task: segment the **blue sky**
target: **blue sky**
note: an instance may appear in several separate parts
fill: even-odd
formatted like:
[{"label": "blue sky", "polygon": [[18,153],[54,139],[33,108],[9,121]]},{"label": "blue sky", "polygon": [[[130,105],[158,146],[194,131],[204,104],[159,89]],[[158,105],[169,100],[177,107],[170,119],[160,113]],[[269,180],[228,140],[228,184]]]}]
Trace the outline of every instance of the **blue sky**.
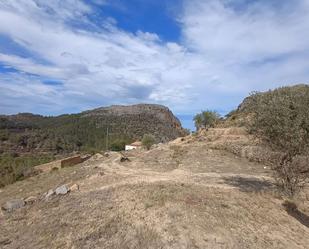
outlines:
[{"label": "blue sky", "polygon": [[29,112],[51,115],[66,113],[74,113],[92,108],[114,104],[152,103],[167,105],[181,120],[186,128],[193,128],[192,116],[203,109],[212,109],[224,114],[235,108],[251,91],[261,91],[280,86],[308,82],[309,70],[309,0],[129,0],[0,0],[0,113],[7,114],[22,112]]}]

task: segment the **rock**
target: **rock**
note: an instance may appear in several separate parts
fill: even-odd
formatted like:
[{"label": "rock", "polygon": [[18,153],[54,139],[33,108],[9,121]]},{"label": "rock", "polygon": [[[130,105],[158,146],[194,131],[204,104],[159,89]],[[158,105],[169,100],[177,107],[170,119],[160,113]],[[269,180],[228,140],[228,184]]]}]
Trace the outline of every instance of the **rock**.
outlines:
[{"label": "rock", "polygon": [[79,189],[79,185],[77,184],[73,184],[73,185],[69,187],[69,189],[71,192],[74,191],[78,191]]},{"label": "rock", "polygon": [[12,243],[12,241],[8,239],[5,239],[0,241],[0,246],[3,245],[3,246],[8,245]]},{"label": "rock", "polygon": [[104,155],[105,157],[109,157],[109,153],[105,152]]},{"label": "rock", "polygon": [[33,196],[29,196],[31,197],[28,197],[24,200],[27,205],[30,204],[32,204],[37,201],[37,197]]},{"label": "rock", "polygon": [[55,194],[54,190],[50,189],[45,195],[45,199],[47,200],[48,199],[53,195]]},{"label": "rock", "polygon": [[96,160],[103,158],[103,155],[99,153],[97,153],[91,157],[91,159]]},{"label": "rock", "polygon": [[57,195],[64,195],[68,193],[69,192],[69,188],[65,185],[63,185],[55,189],[56,196]]},{"label": "rock", "polygon": [[25,201],[21,199],[16,199],[8,201],[2,206],[2,209],[6,211],[11,212],[15,210],[23,207],[24,205],[25,207]]},{"label": "rock", "polygon": [[128,161],[129,163],[130,159],[127,157],[121,157],[120,162],[124,162]]},{"label": "rock", "polygon": [[28,168],[22,172],[23,177],[26,178],[38,175],[40,173],[39,170],[36,169],[32,167],[30,168]]}]

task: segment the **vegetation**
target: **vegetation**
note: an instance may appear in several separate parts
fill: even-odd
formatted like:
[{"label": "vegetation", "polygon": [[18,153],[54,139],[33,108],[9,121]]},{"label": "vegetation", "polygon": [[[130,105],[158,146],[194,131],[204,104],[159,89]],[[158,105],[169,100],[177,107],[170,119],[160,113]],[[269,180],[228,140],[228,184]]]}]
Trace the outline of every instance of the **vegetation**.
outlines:
[{"label": "vegetation", "polygon": [[[1,172],[22,172],[24,167],[20,161],[25,157],[22,155],[30,155],[35,161],[30,163],[25,162],[26,166],[39,164],[41,160],[34,159],[42,154],[60,155],[64,156],[76,151],[91,153],[110,149],[118,151],[125,149],[125,145],[137,140],[141,140],[145,133],[153,134],[157,141],[168,141],[186,133],[181,127],[179,122],[167,108],[154,105],[136,105],[138,106],[101,108],[77,114],[64,115],[53,117],[46,117],[29,113],[22,113],[15,115],[0,115],[0,155],[2,162],[5,162],[8,169]],[[13,152],[20,156],[19,159],[9,159],[3,155]],[[163,113],[167,115],[160,115]]]},{"label": "vegetation", "polygon": [[16,151],[17,153],[30,152],[36,153],[39,152],[48,152],[58,154],[64,154],[76,151],[81,151],[106,150],[107,128],[109,128],[109,134],[108,139],[109,143],[113,148],[117,142],[119,145],[119,139],[133,141],[133,139],[128,136],[123,134],[119,131],[115,131],[107,125],[100,125],[100,121],[96,117],[83,118],[80,114],[64,115],[57,117],[45,117],[28,114],[19,114],[21,115],[16,115],[14,120],[4,121],[4,117],[0,122],[0,144],[4,151]]},{"label": "vegetation", "polygon": [[121,151],[125,150],[125,145],[130,143],[133,142],[129,139],[117,139],[113,141],[110,146],[110,150],[115,151]]},{"label": "vegetation", "polygon": [[145,134],[143,137],[142,142],[142,144],[148,151],[155,142],[155,140],[154,136],[153,136],[149,134]]},{"label": "vegetation", "polygon": [[288,194],[292,196],[300,190],[308,180],[309,174],[309,165],[306,169],[300,162],[300,160],[296,160],[298,156],[308,152],[309,138],[309,86],[302,85],[294,87],[285,87],[263,93],[253,93],[247,104],[247,110],[253,115],[248,129],[259,138],[268,143],[274,149],[283,152],[283,156],[278,164],[273,166],[278,180],[281,185]]},{"label": "vegetation", "polygon": [[219,121],[220,117],[220,116],[216,111],[212,111],[208,110],[207,111],[203,111],[200,113],[195,115],[193,119],[195,123],[196,130],[198,130],[202,128],[208,128],[212,127]]},{"label": "vegetation", "polygon": [[11,154],[4,154],[0,156],[0,188],[6,185],[22,179],[33,174],[34,173],[31,168],[36,165],[43,164],[54,160],[54,156],[49,154],[29,155],[19,156],[15,153]]}]

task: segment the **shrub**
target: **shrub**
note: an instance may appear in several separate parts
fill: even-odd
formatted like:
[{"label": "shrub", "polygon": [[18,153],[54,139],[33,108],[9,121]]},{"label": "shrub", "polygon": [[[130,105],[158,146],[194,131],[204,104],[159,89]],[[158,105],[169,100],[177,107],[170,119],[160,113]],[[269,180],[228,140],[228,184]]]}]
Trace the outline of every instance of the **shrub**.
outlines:
[{"label": "shrub", "polygon": [[278,164],[273,166],[276,178],[287,193],[292,196],[301,189],[308,180],[309,170],[300,165],[296,157],[303,154],[308,150],[309,138],[309,87],[303,85],[295,87],[285,87],[263,93],[252,93],[251,100],[248,109],[253,115],[248,129],[259,138],[266,142],[274,149],[283,152],[283,156]]},{"label": "shrub", "polygon": [[0,141],[7,141],[9,138],[9,134],[7,130],[0,130]]},{"label": "shrub", "polygon": [[143,137],[142,142],[142,144],[148,151],[155,142],[155,140],[154,136],[147,134],[146,133]]},{"label": "shrub", "polygon": [[216,111],[212,111],[208,110],[207,111],[203,111],[200,113],[195,115],[193,119],[194,120],[196,129],[198,130],[202,128],[207,128],[214,127],[215,124],[219,121],[220,117],[220,116]]},{"label": "shrub", "polygon": [[115,140],[111,143],[110,148],[113,151],[120,151],[125,150],[126,141],[122,139],[117,139]]}]

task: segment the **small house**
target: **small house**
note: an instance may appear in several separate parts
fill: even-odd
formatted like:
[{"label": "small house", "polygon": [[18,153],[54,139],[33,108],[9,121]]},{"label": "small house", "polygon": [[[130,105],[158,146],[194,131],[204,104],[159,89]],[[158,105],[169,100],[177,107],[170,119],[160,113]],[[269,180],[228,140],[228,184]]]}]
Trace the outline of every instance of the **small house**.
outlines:
[{"label": "small house", "polygon": [[135,142],[128,145],[125,145],[125,151],[133,150],[139,148],[143,147],[142,146],[142,142],[138,141],[135,141]]}]

